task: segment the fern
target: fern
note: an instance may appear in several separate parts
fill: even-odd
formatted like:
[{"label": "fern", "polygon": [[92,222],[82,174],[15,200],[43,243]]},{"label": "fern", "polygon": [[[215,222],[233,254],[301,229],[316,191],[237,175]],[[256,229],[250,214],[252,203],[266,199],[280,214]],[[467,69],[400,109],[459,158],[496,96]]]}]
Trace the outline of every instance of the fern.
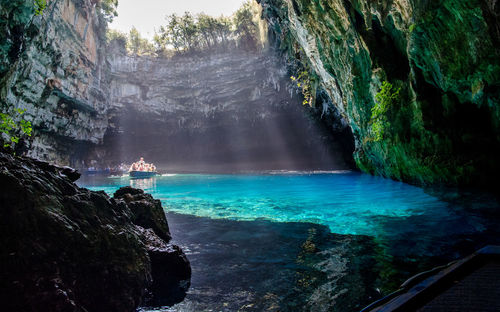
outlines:
[{"label": "fern", "polygon": [[395,101],[399,100],[400,92],[401,88],[394,88],[392,84],[385,80],[382,84],[381,89],[375,96],[376,103],[371,110],[371,116],[370,121],[371,125],[370,129],[372,134],[373,142],[381,141],[384,137],[386,128],[390,125],[386,115],[389,110],[393,105]]},{"label": "fern", "polygon": [[35,15],[42,15],[47,5],[47,1],[45,0],[34,0],[34,5]]}]

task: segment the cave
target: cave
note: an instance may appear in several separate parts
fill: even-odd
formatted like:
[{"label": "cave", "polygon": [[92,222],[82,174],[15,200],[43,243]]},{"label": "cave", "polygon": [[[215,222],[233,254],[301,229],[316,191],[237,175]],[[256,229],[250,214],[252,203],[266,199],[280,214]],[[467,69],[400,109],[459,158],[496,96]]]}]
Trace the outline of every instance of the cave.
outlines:
[{"label": "cave", "polygon": [[[183,70],[173,69],[173,61],[136,58],[132,59],[125,55],[116,55],[111,58],[111,106],[109,126],[99,151],[107,161],[99,166],[114,166],[144,157],[169,172],[232,172],[274,170],[339,170],[352,168],[354,145],[350,129],[344,125],[337,130],[340,121],[331,115],[321,116],[316,109],[302,106],[302,98],[288,81],[287,70],[271,52],[240,52],[236,51],[200,56],[180,56],[175,61],[176,67],[185,66]],[[85,163],[98,163],[96,154],[91,154]],[[133,62],[135,70],[130,70],[129,62]]]}]

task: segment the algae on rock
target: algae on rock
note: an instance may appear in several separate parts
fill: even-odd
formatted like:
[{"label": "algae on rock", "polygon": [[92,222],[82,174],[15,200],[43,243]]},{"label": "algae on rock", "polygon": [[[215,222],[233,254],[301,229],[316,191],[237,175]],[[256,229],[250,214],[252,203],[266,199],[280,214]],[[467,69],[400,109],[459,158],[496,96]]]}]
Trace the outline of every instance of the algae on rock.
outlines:
[{"label": "algae on rock", "polygon": [[[452,184],[488,184],[496,174],[500,173],[500,166],[495,159],[500,159],[500,30],[500,3],[478,0],[469,1],[458,0],[423,1],[405,0],[383,1],[339,0],[258,0],[263,7],[263,15],[269,23],[270,36],[289,58],[295,58],[302,49],[306,57],[299,61],[308,63],[320,80],[320,87],[325,90],[333,103],[348,122],[355,136],[356,150],[354,157],[359,168],[367,172],[419,184],[447,183]],[[371,112],[376,103],[375,97],[385,80],[401,90],[401,100],[387,112],[386,134],[382,140],[370,140]]]}]

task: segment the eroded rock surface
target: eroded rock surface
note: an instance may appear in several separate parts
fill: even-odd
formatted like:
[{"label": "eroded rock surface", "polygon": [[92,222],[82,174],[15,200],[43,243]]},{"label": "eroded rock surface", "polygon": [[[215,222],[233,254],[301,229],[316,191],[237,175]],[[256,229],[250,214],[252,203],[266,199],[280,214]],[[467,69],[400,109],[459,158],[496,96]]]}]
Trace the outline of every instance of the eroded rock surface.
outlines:
[{"label": "eroded rock surface", "polygon": [[57,0],[49,1],[42,15],[35,16],[32,0],[3,1],[0,5],[0,39],[2,43],[0,51],[0,103],[3,112],[6,107],[26,109],[25,118],[33,123],[34,135],[27,143],[30,147],[28,155],[61,164],[69,165],[95,145],[101,143],[108,124],[106,112],[108,107],[105,58],[105,36],[106,22],[95,6],[96,1],[84,0]]},{"label": "eroded rock surface", "polygon": [[109,198],[104,192],[93,192],[76,186],[73,182],[77,175],[74,171],[26,158],[20,158],[1,152],[0,157],[0,216],[0,263],[2,263],[0,283],[3,308],[10,311],[134,311],[148,291],[170,303],[181,301],[189,285],[191,271],[189,263],[183,252],[176,246],[169,244],[170,235],[165,217],[158,202],[137,190],[129,188],[117,191],[129,200]]},{"label": "eroded rock surface", "polygon": [[109,127],[101,153],[108,161],[132,161],[142,156],[169,171],[231,171],[277,169],[345,169],[351,167],[353,147],[349,126],[336,121],[325,126],[320,112],[302,105],[301,95],[294,89],[285,65],[271,52],[248,52],[236,50],[225,52],[178,56],[170,59],[130,56],[115,53],[109,55],[111,76],[110,119]]},{"label": "eroded rock surface", "polygon": [[[500,155],[500,71],[499,28],[500,4],[496,1],[466,0],[416,1],[412,0],[378,1],[347,0],[259,0],[263,8],[263,15],[268,20],[271,36],[290,59],[300,61],[310,67],[321,88],[330,96],[331,102],[341,113],[352,129],[356,142],[355,157],[358,167],[368,172],[415,183],[494,184],[500,170],[498,159]],[[389,81],[395,88],[401,88],[399,100],[388,108],[383,138],[377,141],[373,130],[372,109],[376,101],[375,97],[384,81]]]}]

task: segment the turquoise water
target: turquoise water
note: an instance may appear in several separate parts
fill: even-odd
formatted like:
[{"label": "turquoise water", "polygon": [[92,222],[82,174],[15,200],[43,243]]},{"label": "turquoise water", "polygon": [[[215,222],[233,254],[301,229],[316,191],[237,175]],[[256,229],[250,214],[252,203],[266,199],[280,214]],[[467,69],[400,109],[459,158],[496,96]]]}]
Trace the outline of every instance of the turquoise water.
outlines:
[{"label": "turquoise water", "polygon": [[[426,193],[423,189],[403,183],[353,172],[338,172],[334,173],[281,173],[254,175],[224,175],[192,174],[166,175],[148,179],[131,180],[127,177],[113,178],[95,178],[79,183],[93,190],[103,190],[111,194],[120,187],[128,185],[143,189],[161,201],[166,211],[218,219],[244,220],[248,221],[261,219],[279,222],[309,222],[328,226],[332,233],[376,236],[387,236],[388,229],[380,226],[385,219],[402,219],[418,216],[426,217],[420,220],[430,223],[446,220],[452,223],[460,217],[452,205]],[[482,224],[474,224],[473,220],[460,220],[462,229],[482,230]]]},{"label": "turquoise water", "polygon": [[127,177],[83,177],[77,184],[95,190],[103,190],[111,194],[123,185],[141,188],[161,201],[166,212],[174,243],[179,245],[185,251],[193,270],[190,289],[184,301],[172,307],[161,307],[161,299],[154,309],[141,309],[141,311],[173,311],[177,312],[208,311],[327,311],[350,312],[358,311],[369,303],[394,290],[406,279],[412,275],[469,254],[485,244],[499,244],[499,204],[490,197],[449,191],[436,193],[403,183],[353,172],[325,172],[321,173],[275,172],[274,173],[237,175],[183,174],[164,175],[149,179],[132,180]]}]

